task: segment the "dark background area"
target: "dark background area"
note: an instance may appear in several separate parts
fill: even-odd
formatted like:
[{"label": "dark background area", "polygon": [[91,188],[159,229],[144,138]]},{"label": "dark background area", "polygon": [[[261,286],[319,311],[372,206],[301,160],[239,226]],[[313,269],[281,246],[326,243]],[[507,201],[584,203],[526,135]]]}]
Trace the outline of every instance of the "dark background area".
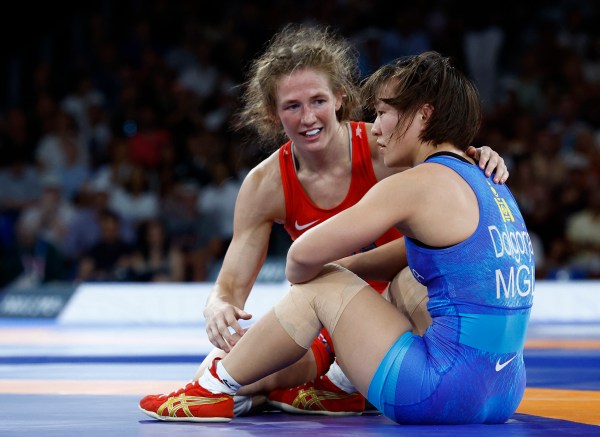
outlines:
[{"label": "dark background area", "polygon": [[[485,108],[484,123],[475,145],[490,145],[504,157],[511,173],[509,184],[522,209],[534,240],[538,279],[600,278],[600,30],[600,8],[595,1],[467,2],[433,0],[407,2],[310,0],[306,1],[216,2],[149,0],[126,1],[106,0],[93,2],[9,2],[1,15],[0,122],[0,229],[0,286],[81,280],[79,264],[100,236],[83,241],[71,230],[83,222],[99,230],[99,215],[83,216],[98,207],[96,195],[102,191],[104,206],[116,211],[125,251],[144,251],[141,234],[145,221],[161,221],[170,244],[183,253],[184,276],[166,276],[163,280],[190,281],[210,279],[211,266],[217,265],[231,237],[230,221],[236,189],[246,173],[275,147],[231,130],[231,119],[238,106],[238,91],[248,65],[275,32],[288,22],[311,22],[331,25],[356,45],[363,76],[393,58],[432,49],[450,57],[478,83]],[[269,254],[272,258],[284,255],[290,240],[276,225]],[[94,280],[156,280],[112,266],[109,273]],[[31,172],[32,192],[22,193],[24,168]],[[140,190],[132,189],[132,173],[143,172]],[[49,207],[45,192],[53,186],[56,207]]]}]

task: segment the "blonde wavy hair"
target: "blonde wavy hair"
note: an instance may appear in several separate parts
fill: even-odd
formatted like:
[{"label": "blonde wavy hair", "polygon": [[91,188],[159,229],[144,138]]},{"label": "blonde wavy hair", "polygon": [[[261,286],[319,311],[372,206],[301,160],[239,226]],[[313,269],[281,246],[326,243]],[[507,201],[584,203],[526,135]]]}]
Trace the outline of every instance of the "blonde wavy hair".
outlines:
[{"label": "blonde wavy hair", "polygon": [[234,127],[238,129],[251,128],[260,136],[261,140],[273,143],[286,137],[276,111],[276,97],[277,82],[280,78],[300,69],[312,69],[324,73],[328,78],[332,92],[342,92],[343,100],[341,107],[336,113],[337,119],[341,122],[359,117],[361,108],[358,85],[359,78],[358,57],[354,47],[330,28],[316,25],[303,25],[289,24],[281,30],[268,42],[266,51],[251,63],[247,81],[243,84],[242,105],[234,120]]}]

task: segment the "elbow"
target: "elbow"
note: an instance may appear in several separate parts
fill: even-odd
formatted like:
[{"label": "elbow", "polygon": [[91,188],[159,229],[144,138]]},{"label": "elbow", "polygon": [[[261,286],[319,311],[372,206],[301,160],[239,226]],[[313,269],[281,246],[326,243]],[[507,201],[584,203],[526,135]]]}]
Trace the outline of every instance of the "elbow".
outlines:
[{"label": "elbow", "polygon": [[285,274],[289,282],[294,283],[298,283],[298,277],[297,273],[300,268],[300,263],[295,255],[295,251],[293,245],[288,252],[286,260]]},{"label": "elbow", "polygon": [[308,259],[302,255],[301,251],[292,245],[287,255],[285,274],[289,282],[294,283],[299,283],[310,279],[309,274],[314,266],[309,262],[310,256]]},{"label": "elbow", "polygon": [[296,265],[291,266],[287,265],[286,268],[286,277],[288,281],[292,284],[298,284],[307,282],[314,278],[321,269],[308,268],[304,268],[300,266]]},{"label": "elbow", "polygon": [[298,277],[295,273],[294,269],[290,269],[290,267],[288,266],[286,266],[286,272],[285,270],[286,278],[290,284],[295,284],[300,283],[300,280],[299,282]]}]

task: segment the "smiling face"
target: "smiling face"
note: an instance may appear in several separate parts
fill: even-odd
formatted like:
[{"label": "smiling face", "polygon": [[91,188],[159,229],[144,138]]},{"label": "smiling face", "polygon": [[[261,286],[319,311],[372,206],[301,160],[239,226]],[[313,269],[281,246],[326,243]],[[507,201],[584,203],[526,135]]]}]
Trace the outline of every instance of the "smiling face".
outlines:
[{"label": "smiling face", "polygon": [[340,109],[342,102],[341,92],[335,93],[331,89],[326,74],[310,69],[302,69],[280,78],[277,84],[276,112],[287,135],[298,148],[310,150],[319,150],[327,146],[333,139],[340,125],[336,117],[336,111]]}]

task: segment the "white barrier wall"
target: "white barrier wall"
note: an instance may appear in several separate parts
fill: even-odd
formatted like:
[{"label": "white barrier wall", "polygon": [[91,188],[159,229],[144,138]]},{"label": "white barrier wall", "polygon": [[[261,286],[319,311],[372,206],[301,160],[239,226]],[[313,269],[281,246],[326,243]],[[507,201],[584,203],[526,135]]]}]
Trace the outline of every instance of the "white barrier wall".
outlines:
[{"label": "white barrier wall", "polygon": [[[58,318],[59,323],[70,324],[198,324],[204,322],[202,312],[213,283],[178,284],[104,283],[80,285]],[[600,281],[537,281],[531,322],[600,322]],[[253,321],[265,313],[288,290],[288,283],[275,284],[257,284],[250,296],[245,309],[254,316]]]},{"label": "white barrier wall", "polygon": [[534,297],[534,303],[531,314],[530,321],[535,322],[600,322],[600,281],[537,281]]},{"label": "white barrier wall", "polygon": [[[212,289],[213,283],[179,284],[104,283],[80,285],[58,318],[59,323],[96,324],[194,324],[205,323],[202,312],[208,296]],[[287,291],[288,285],[284,284],[257,284],[250,295],[245,309],[253,315],[253,321],[269,309]]]}]

